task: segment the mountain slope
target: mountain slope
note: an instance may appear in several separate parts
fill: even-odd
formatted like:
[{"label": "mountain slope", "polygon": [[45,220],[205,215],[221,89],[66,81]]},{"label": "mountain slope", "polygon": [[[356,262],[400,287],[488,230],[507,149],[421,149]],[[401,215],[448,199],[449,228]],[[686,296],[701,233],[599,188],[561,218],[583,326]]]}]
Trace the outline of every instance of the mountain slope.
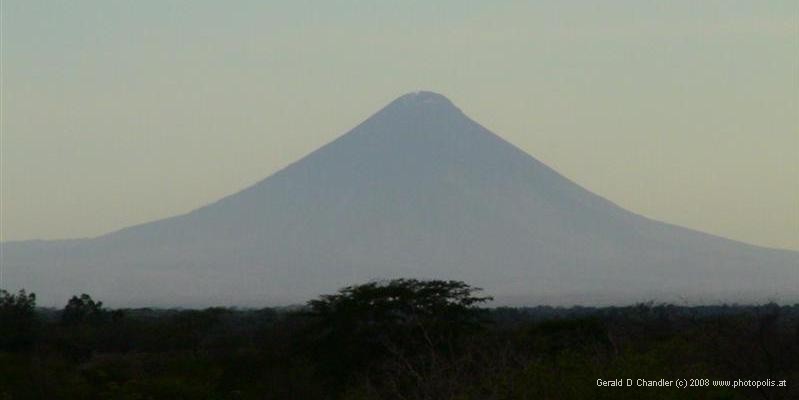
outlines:
[{"label": "mountain slope", "polygon": [[458,279],[481,286],[504,302],[589,303],[617,303],[652,299],[690,302],[799,300],[799,253],[760,248],[653,221],[629,212],[579,186],[472,121],[443,96],[427,91],[402,96],[348,133],[266,179],[238,193],[184,215],[123,229],[97,238],[70,241],[3,243],[2,261],[9,284],[38,292],[42,301],[60,304],[70,295],[85,290],[113,304],[146,305],[274,304],[300,301],[344,285],[379,278],[404,276]]}]

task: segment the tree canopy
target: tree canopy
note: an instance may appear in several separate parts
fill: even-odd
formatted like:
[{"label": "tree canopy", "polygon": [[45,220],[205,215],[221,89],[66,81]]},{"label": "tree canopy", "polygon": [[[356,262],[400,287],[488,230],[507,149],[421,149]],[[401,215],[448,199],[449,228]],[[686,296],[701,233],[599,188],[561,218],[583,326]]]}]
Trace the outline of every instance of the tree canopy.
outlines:
[{"label": "tree canopy", "polygon": [[27,349],[33,344],[36,325],[36,316],[35,312],[36,302],[36,297],[34,293],[28,293],[24,290],[20,290],[17,294],[10,293],[4,290],[0,290],[0,351],[5,350],[14,351]]},{"label": "tree canopy", "polygon": [[322,296],[318,299],[310,301],[309,305],[314,313],[327,319],[339,320],[364,325],[393,325],[434,321],[469,324],[473,322],[478,305],[492,299],[487,296],[481,297],[474,294],[482,290],[459,281],[396,279],[388,281],[380,281],[345,287],[335,294]]},{"label": "tree canopy", "polygon": [[481,290],[459,281],[396,279],[345,287],[334,294],[324,295],[308,303],[312,314],[318,319],[317,330],[311,345],[317,352],[312,356],[318,360],[328,376],[334,376],[341,384],[347,380],[342,371],[350,371],[366,365],[376,363],[383,359],[421,351],[451,351],[457,338],[476,331],[481,325],[481,311],[477,306],[492,298],[475,294]]},{"label": "tree canopy", "polygon": [[103,321],[107,318],[108,314],[104,308],[102,301],[94,301],[90,295],[83,293],[80,297],[74,296],[70,299],[61,314],[61,322],[67,324],[74,324],[82,322],[99,322]]}]

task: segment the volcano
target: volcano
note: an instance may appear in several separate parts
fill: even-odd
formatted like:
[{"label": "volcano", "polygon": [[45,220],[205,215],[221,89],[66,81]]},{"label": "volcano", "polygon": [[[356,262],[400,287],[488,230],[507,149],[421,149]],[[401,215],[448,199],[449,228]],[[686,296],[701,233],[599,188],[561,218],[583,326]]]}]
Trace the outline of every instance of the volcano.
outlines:
[{"label": "volcano", "polygon": [[603,305],[652,300],[688,303],[799,301],[799,253],[753,246],[642,217],[584,189],[467,117],[444,96],[430,92],[416,92],[400,97],[343,136],[250,187],[186,214],[131,227],[94,238],[52,241],[3,242],[1,259],[8,289],[25,288],[38,294],[41,304],[63,305],[68,297],[85,292],[116,306],[274,305],[301,302],[346,285],[394,277],[456,279],[482,288],[503,304]]}]

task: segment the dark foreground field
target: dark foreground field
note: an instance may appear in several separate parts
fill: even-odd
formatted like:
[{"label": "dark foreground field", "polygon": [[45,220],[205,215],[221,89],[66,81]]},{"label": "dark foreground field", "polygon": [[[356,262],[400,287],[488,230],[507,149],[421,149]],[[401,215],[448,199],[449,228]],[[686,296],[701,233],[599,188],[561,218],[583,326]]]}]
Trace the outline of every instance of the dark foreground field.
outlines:
[{"label": "dark foreground field", "polygon": [[[87,296],[74,298],[63,310],[33,308],[36,299],[28,295],[1,293],[0,304],[0,399],[529,399],[799,399],[799,305],[686,307],[645,304],[627,307],[591,308],[477,308],[483,301],[470,287],[454,282],[403,281],[357,286],[296,309],[239,310],[218,308],[199,310],[106,309]],[[683,381],[694,387],[642,387],[639,379],[681,386]],[[626,384],[630,378],[633,387],[598,386],[619,382]]]}]

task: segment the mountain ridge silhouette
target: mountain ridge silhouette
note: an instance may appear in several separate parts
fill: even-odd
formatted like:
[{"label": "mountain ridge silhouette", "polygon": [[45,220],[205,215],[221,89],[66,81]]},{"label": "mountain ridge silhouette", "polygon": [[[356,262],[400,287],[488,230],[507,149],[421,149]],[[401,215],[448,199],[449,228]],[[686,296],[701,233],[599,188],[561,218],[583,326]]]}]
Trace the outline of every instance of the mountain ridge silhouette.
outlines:
[{"label": "mountain ridge silhouette", "polygon": [[529,304],[611,304],[650,300],[705,302],[791,300],[799,298],[799,253],[761,248],[648,219],[588,191],[474,121],[441,94],[424,91],[402,95],[345,134],[246,189],[184,214],[125,228],[95,238],[50,242],[2,243],[6,273],[11,283],[39,293],[44,302],[60,303],[63,296],[88,291],[111,304],[146,305],[276,304],[302,301],[317,294],[367,280],[400,277],[459,279],[483,287],[498,299]]}]

